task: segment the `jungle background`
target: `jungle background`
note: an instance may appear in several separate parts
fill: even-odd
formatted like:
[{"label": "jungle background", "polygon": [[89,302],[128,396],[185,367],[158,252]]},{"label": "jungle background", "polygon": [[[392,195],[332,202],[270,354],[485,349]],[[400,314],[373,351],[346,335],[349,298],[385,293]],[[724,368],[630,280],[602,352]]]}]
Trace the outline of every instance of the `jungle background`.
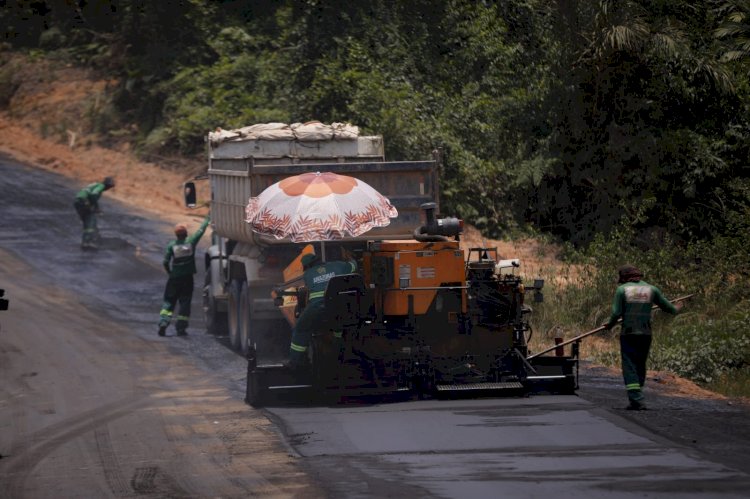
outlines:
[{"label": "jungle background", "polygon": [[[0,58],[0,107],[9,119],[23,121],[42,137],[58,141],[79,154],[94,150],[123,151],[162,166],[169,175],[190,175],[202,161],[206,131],[264,122],[351,122],[367,133],[382,134],[389,160],[423,159],[440,147],[444,156],[440,197],[442,214],[462,217],[490,239],[535,238],[563,248],[554,267],[534,269],[547,279],[546,302],[535,306],[535,335],[548,343],[551,335],[573,336],[607,321],[618,265],[633,263],[670,297],[696,292],[684,313],[673,319],[657,314],[651,367],[674,372],[728,395],[750,395],[750,314],[747,291],[750,277],[750,111],[750,2],[742,0],[510,0],[501,2],[446,0],[258,0],[252,1],[20,0],[5,2],[0,14],[4,35]],[[75,113],[34,112],[28,102],[45,96],[28,92],[28,82],[53,85],[61,68],[85,72],[88,82],[69,85],[53,107],[74,109]],[[620,362],[611,332],[594,340],[587,355],[610,366]]]}]

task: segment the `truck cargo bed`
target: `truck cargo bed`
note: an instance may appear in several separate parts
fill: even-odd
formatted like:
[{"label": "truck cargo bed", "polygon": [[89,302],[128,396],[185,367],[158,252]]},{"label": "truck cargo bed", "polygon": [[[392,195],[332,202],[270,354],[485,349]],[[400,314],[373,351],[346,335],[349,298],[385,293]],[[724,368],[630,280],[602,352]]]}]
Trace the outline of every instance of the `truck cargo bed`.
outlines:
[{"label": "truck cargo bed", "polygon": [[273,244],[275,240],[254,234],[245,220],[245,208],[250,197],[256,196],[269,186],[289,176],[307,172],[324,171],[352,176],[367,183],[390,200],[400,214],[388,226],[374,229],[366,234],[367,239],[410,237],[415,227],[420,226],[420,207],[423,203],[436,202],[438,189],[437,180],[438,161],[434,160],[424,161],[382,162],[309,163],[287,164],[257,164],[247,158],[226,159],[212,160],[208,171],[213,195],[212,206],[212,218],[216,232],[226,238],[258,244]]}]

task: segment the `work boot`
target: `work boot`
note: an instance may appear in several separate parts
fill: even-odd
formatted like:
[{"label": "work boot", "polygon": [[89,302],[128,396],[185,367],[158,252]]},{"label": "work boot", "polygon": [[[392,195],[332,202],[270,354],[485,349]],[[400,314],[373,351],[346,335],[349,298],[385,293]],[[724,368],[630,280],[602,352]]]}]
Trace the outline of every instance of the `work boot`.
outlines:
[{"label": "work boot", "polygon": [[181,330],[177,330],[177,336],[187,336],[188,334],[186,330],[184,329],[179,329]]},{"label": "work boot", "polygon": [[644,402],[630,401],[630,403],[626,408],[626,410],[639,411],[643,411],[647,410],[647,407]]},{"label": "work boot", "polygon": [[158,331],[158,335],[163,337],[165,335],[167,327],[166,325],[160,325]]}]

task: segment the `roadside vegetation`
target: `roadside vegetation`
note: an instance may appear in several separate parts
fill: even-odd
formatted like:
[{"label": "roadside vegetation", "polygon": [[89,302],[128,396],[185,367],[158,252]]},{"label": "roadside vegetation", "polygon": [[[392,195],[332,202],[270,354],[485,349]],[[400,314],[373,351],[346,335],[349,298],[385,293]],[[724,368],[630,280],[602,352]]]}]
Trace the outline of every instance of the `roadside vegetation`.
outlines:
[{"label": "roadside vegetation", "polygon": [[[205,131],[271,121],[347,121],[384,136],[389,159],[418,159],[441,147],[445,161],[441,181],[441,211],[465,218],[491,238],[531,236],[565,245],[565,264],[541,271],[547,279],[546,303],[537,307],[537,340],[561,331],[568,337],[593,328],[607,320],[617,267],[626,262],[638,265],[670,297],[696,292],[683,315],[673,319],[658,314],[652,368],[669,370],[726,393],[750,395],[750,327],[748,313],[750,182],[749,2],[742,0],[588,0],[469,2],[460,0],[350,1],[289,0],[152,2],[106,0],[99,2],[15,1],[0,10],[5,42],[0,53],[0,106],[12,114],[29,78],[48,79],[49,73],[29,74],[18,65],[17,55],[45,64],[70,64],[90,69],[106,84],[87,96],[85,112],[74,121],[58,122],[40,116],[39,132],[63,142],[106,145],[128,144],[144,158],[201,154]],[[584,343],[584,353],[599,362],[617,364],[615,338],[605,335]]]},{"label": "roadside vegetation", "polygon": [[[750,302],[747,291],[750,284],[750,210],[732,217],[730,234],[707,241],[699,241],[685,246],[669,241],[637,241],[632,221],[625,220],[607,236],[598,236],[585,248],[568,252],[567,264],[537,272],[545,278],[545,302],[535,306],[533,348],[538,351],[553,346],[555,336],[569,339],[600,326],[608,320],[617,277],[616,268],[625,262],[633,263],[644,271],[646,280],[659,286],[669,299],[693,294],[678,317],[656,311],[654,315],[654,339],[649,369],[669,371],[719,393],[732,396],[750,396]],[[581,345],[582,358],[617,368],[620,362],[616,327],[611,331],[604,331],[583,339]]]}]

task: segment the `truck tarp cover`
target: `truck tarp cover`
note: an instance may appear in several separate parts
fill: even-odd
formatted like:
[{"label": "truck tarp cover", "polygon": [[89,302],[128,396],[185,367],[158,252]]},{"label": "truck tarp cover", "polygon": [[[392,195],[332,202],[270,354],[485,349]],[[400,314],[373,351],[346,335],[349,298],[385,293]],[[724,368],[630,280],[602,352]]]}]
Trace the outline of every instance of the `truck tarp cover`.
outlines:
[{"label": "truck tarp cover", "polygon": [[305,142],[336,140],[353,140],[359,138],[359,127],[346,123],[333,123],[329,125],[316,121],[311,122],[289,124],[281,123],[275,123],[257,124],[233,130],[224,130],[220,128],[208,134],[209,139],[214,146],[223,142],[232,141],[255,140],[284,141],[295,140]]}]

